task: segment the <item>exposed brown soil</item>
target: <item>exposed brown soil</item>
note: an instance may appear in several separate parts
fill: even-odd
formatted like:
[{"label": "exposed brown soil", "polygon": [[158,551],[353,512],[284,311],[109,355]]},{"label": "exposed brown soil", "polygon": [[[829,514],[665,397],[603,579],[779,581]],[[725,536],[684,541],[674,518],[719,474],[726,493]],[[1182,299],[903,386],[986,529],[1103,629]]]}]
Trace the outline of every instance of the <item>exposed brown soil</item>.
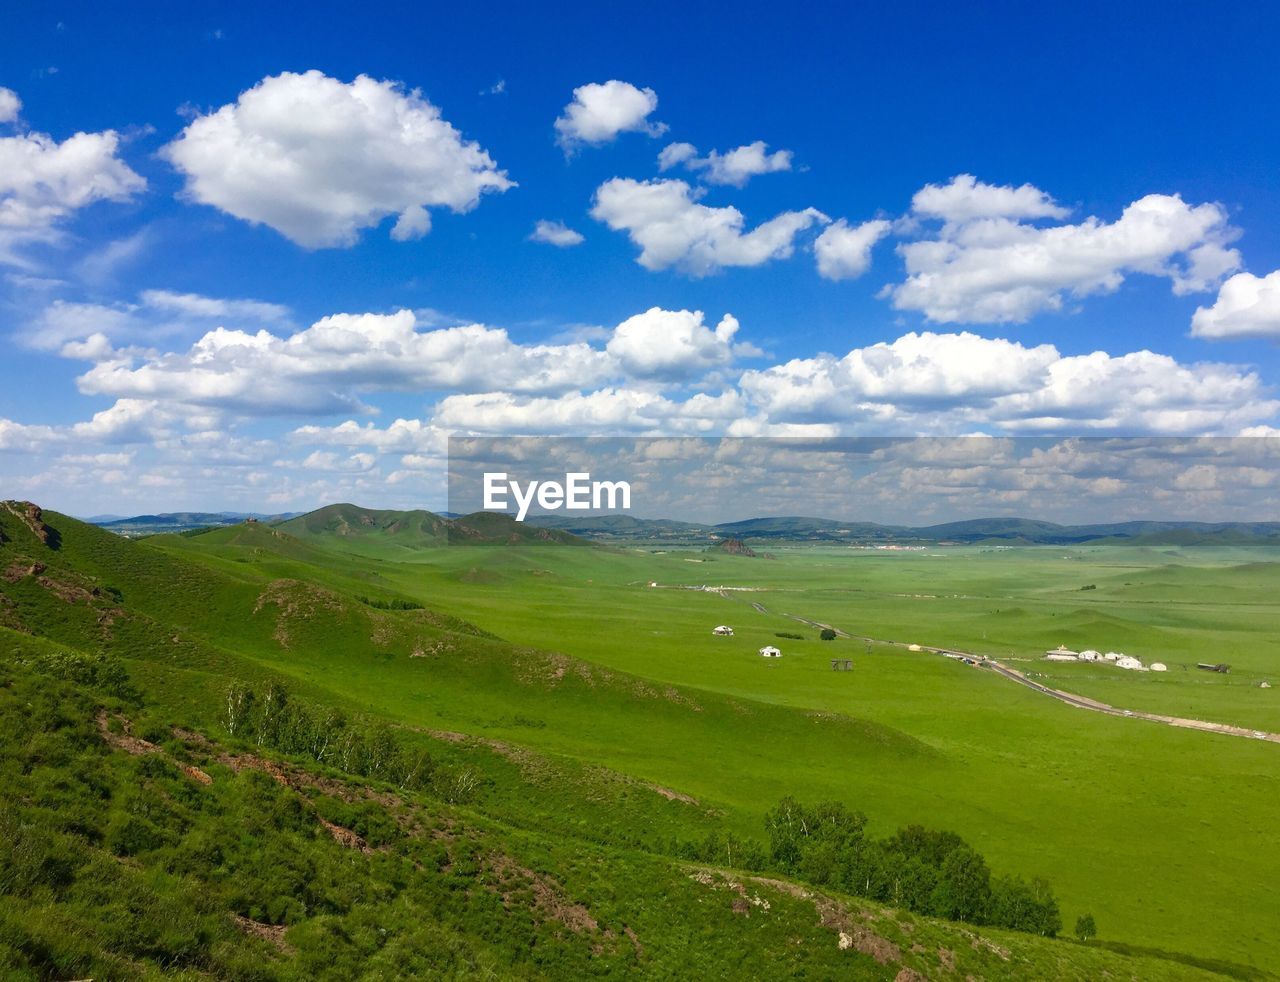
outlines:
[{"label": "exposed brown soil", "polygon": [[96,726],[101,737],[110,746],[135,756],[164,752],[162,748],[143,739],[133,736],[130,731],[131,726],[128,720],[119,715],[113,716],[121,725],[123,733],[113,732],[110,726],[112,716],[104,709],[100,709],[95,716]]},{"label": "exposed brown soil", "polygon": [[54,532],[44,523],[41,509],[33,503],[9,500],[2,503],[4,508],[25,524],[30,531],[46,546],[56,541]]},{"label": "exposed brown soil", "polygon": [[532,895],[531,907],[545,918],[559,922],[576,934],[599,933],[600,925],[586,907],[569,899],[561,886],[549,877],[520,865],[508,855],[501,853],[489,853],[485,861],[486,868],[496,881],[495,886],[506,907],[511,908],[520,888],[528,888]]},{"label": "exposed brown soil", "polygon": [[262,923],[240,915],[233,915],[233,919],[239,929],[247,935],[259,938],[271,944],[279,950],[286,953],[291,953],[295,950],[285,941],[284,936],[287,929],[282,925],[273,925]]}]

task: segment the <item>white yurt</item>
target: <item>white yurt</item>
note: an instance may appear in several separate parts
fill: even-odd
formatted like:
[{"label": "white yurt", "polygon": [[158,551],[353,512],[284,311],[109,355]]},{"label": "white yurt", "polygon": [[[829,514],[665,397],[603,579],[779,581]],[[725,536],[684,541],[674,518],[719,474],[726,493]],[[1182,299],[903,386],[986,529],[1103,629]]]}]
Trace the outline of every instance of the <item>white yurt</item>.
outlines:
[{"label": "white yurt", "polygon": [[1158,672],[1163,672],[1167,671],[1167,667],[1164,663],[1158,662],[1153,662],[1149,667],[1151,671]]},{"label": "white yurt", "polygon": [[782,653],[777,647],[768,645],[759,649],[759,653],[762,657],[771,658],[781,657]]}]

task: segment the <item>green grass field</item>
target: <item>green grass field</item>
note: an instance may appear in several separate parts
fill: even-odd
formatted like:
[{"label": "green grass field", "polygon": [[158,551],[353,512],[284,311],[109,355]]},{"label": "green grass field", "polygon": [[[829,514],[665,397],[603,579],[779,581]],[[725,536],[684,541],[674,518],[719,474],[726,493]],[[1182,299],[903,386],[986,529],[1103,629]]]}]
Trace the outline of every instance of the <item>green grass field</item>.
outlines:
[{"label": "green grass field", "polygon": [[[1089,910],[1109,943],[1270,974],[1280,966],[1280,847],[1272,832],[1280,799],[1280,746],[1073,709],[980,669],[932,655],[847,639],[825,642],[792,614],[873,638],[950,646],[998,657],[1065,689],[1129,707],[1280,731],[1280,690],[1257,687],[1280,663],[1280,557],[1257,549],[959,548],[907,553],[769,546],[776,560],[702,553],[550,546],[407,547],[370,535],[354,554],[340,537],[317,534],[302,540],[256,524],[127,544],[98,532],[66,537],[62,558],[117,592],[138,616],[115,628],[108,644],[167,718],[216,729],[227,679],[287,678],[299,695],[430,735],[446,731],[524,749],[558,777],[521,790],[491,792],[493,809],[525,809],[526,822],[574,835],[699,836],[716,828],[759,839],[765,811],[787,794],[804,801],[838,800],[865,813],[877,835],[914,822],[957,832],[980,849],[997,872],[1046,877],[1056,890],[1067,926]],[[26,579],[5,589],[16,616],[38,612],[46,635],[65,643],[94,634],[92,611],[54,605]],[[1164,676],[1044,662],[1038,656],[1058,644],[1124,651],[1171,666]],[[594,790],[562,798],[596,773],[620,776],[662,793],[617,807]],[[1202,660],[1231,662],[1227,677],[1181,668]],[[783,648],[783,658],[766,661],[755,652],[767,642]],[[852,658],[853,672],[832,672],[832,657]],[[710,635],[721,622],[736,628],[732,639]],[[357,599],[423,608],[384,610]]]},{"label": "green grass field", "polygon": [[[593,691],[521,698],[524,712],[547,723],[532,732],[505,726],[492,688],[467,701],[435,698],[410,663],[342,674],[340,686],[398,719],[492,734],[605,764],[716,803],[744,831],[781,793],[846,800],[885,829],[919,815],[961,831],[1009,868],[1043,874],[1061,887],[1068,909],[1092,909],[1117,937],[1143,944],[1273,966],[1280,963],[1280,942],[1268,928],[1280,914],[1280,851],[1269,834],[1280,798],[1277,746],[1102,716],[1062,705],[990,674],[935,656],[846,640],[823,642],[791,613],[870,637],[951,646],[1004,658],[1062,688],[1128,707],[1280,731],[1280,690],[1257,687],[1280,663],[1280,557],[1264,549],[934,548],[925,553],[812,548],[774,549],[775,561],[696,553],[479,547],[387,552],[381,562],[324,564],[334,579],[373,577],[390,592],[457,613],[509,641],[555,650],[690,693],[702,712],[669,707],[660,734],[645,730]],[[1171,666],[1164,675],[1043,662],[1038,656],[1058,644],[1124,651]],[[279,561],[214,533],[164,545],[282,574]],[[1233,673],[1222,677],[1184,667],[1201,660],[1231,662]],[[703,584],[751,588],[719,594],[676,588]],[[770,662],[755,653],[765,643],[778,643],[785,657]],[[712,694],[742,701],[751,711],[721,710]],[[852,657],[854,672],[832,673],[829,658]],[[735,626],[731,640],[710,635],[719,622]],[[1233,911],[1229,926],[1204,915],[1213,909]],[[775,638],[778,632],[805,634],[803,641]]]}]

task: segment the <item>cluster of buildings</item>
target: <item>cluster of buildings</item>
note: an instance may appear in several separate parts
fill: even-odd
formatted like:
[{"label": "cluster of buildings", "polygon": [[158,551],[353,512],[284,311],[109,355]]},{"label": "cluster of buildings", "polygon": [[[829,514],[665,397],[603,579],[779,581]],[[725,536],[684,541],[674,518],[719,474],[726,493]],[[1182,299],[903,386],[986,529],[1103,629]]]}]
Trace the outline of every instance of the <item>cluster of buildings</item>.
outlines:
[{"label": "cluster of buildings", "polygon": [[1117,668],[1125,670],[1162,672],[1167,671],[1167,666],[1161,662],[1153,662],[1147,667],[1136,657],[1113,651],[1109,651],[1104,654],[1092,649],[1076,652],[1061,645],[1057,648],[1046,652],[1044,656],[1046,660],[1058,662],[1093,662],[1112,665]]}]

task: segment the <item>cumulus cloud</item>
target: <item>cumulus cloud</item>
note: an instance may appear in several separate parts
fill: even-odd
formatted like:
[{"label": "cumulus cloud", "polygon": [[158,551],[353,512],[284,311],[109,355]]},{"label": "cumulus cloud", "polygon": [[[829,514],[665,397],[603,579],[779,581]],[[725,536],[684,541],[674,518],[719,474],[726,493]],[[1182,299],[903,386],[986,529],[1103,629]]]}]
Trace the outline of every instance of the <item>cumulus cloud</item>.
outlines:
[{"label": "cumulus cloud", "polygon": [[[20,266],[27,265],[15,251],[24,243],[57,241],[61,225],[79,210],[100,201],[127,202],[145,189],[147,182],[118,157],[120,137],[114,130],[93,133],[79,132],[60,143],[47,134],[31,131],[0,137],[0,261]],[[12,90],[0,89],[0,123],[16,121],[21,104]]]},{"label": "cumulus cloud", "polygon": [[579,245],[585,240],[583,235],[560,221],[539,220],[529,238],[531,241],[548,244],[563,248]]},{"label": "cumulus cloud", "polygon": [[305,248],[351,246],[363,230],[397,215],[391,234],[397,241],[418,238],[430,231],[430,207],[446,207],[458,213],[472,210],[486,192],[501,192],[515,185],[483,148],[464,138],[418,90],[406,91],[399,83],[360,76],[348,84],[315,70],[267,77],[230,104],[196,118],[161,152],[186,178],[185,197],[212,206],[251,223],[267,225]]},{"label": "cumulus cloud", "polygon": [[739,382],[744,392],[773,419],[798,422],[865,418],[869,414],[881,419],[887,407],[892,413],[909,406],[940,408],[944,406],[989,404],[995,397],[1034,388],[1043,383],[1048,366],[1060,356],[1050,344],[1031,348],[1001,339],[988,339],[971,334],[909,333],[892,342],[854,349],[841,359],[827,354],[792,361],[761,371],[747,371]]},{"label": "cumulus cloud", "polygon": [[698,203],[701,193],[680,180],[639,181],[615,177],[598,187],[591,215],[615,231],[624,231],[641,250],[636,262],[649,270],[675,268],[694,277],[706,276],[726,267],[757,266],[774,259],[787,258],[793,253],[796,236],[816,223],[827,223],[827,217],[813,208],[782,213],[744,233],[745,216],[733,206],[713,207]]},{"label": "cumulus cloud", "polygon": [[830,280],[854,279],[863,275],[869,267],[873,247],[890,232],[892,224],[884,220],[873,220],[851,227],[844,218],[827,227],[817,238],[814,245],[819,275]]},{"label": "cumulus cloud", "polygon": [[1078,356],[1064,356],[1052,345],[1027,346],[1003,339],[991,339],[968,333],[936,335],[928,332],[853,350],[841,359],[825,354],[743,374],[739,387],[771,423],[840,422],[846,431],[950,433],[981,429],[1010,432],[1128,431],[1138,433],[1238,433],[1244,427],[1273,417],[1280,407],[1253,370],[1220,363],[1183,364],[1170,357],[1145,350],[1116,356],[1100,351]]},{"label": "cumulus cloud", "polygon": [[1198,308],[1192,317],[1192,336],[1209,339],[1280,338],[1280,270],[1261,277],[1245,272],[1234,275],[1223,284],[1213,305]]},{"label": "cumulus cloud", "polygon": [[372,448],[384,453],[408,453],[412,455],[443,454],[447,449],[447,432],[419,419],[398,418],[386,427],[379,427],[371,422],[361,424],[354,420],[348,420],[336,426],[328,427],[313,425],[305,425],[294,430],[290,436],[297,442],[312,445]]},{"label": "cumulus cloud", "polygon": [[680,402],[643,389],[609,388],[587,393],[573,392],[557,397],[521,397],[506,393],[465,394],[450,396],[438,403],[432,420],[446,429],[477,433],[533,435],[644,433],[648,432],[695,433],[722,430],[745,409],[740,396],[732,391],[716,396],[699,394]]},{"label": "cumulus cloud", "polygon": [[756,141],[721,154],[713,149],[706,157],[699,157],[696,146],[688,143],[672,143],[662,150],[658,158],[659,170],[664,171],[682,165],[688,170],[700,173],[707,183],[743,188],[753,176],[791,170],[793,154],[788,150],[779,150],[769,153],[765,141]]},{"label": "cumulus cloud", "polygon": [[22,423],[0,417],[0,450],[34,453],[46,453],[53,447],[75,444],[121,444],[150,442],[170,434],[177,417],[156,403],[148,400],[121,399],[109,407],[96,413],[88,420],[60,426]]},{"label": "cumulus cloud", "polygon": [[203,335],[188,351],[116,358],[97,364],[78,380],[82,392],[137,398],[158,398],[249,413],[318,413],[366,411],[358,393],[373,391],[504,389],[515,392],[555,392],[599,382],[612,370],[610,357],[586,344],[520,346],[503,331],[476,324],[421,332],[411,310],[389,314],[335,314],[285,338],[264,330],[253,333],[220,327]]},{"label": "cumulus cloud", "polygon": [[903,244],[898,248],[906,264],[907,280],[884,291],[897,309],[921,311],[931,321],[944,322],[1020,323],[1039,313],[1062,309],[1066,297],[1078,298],[1115,291],[1132,272],[1169,278],[1177,294],[1207,290],[1240,264],[1240,255],[1227,245],[1237,236],[1221,206],[1214,204],[1189,205],[1176,195],[1150,194],[1127,206],[1118,220],[1109,224],[1093,216],[1077,224],[1040,226],[1028,219],[1061,217],[1062,211],[1048,196],[1032,187],[992,187],[963,175],[944,187],[927,186],[916,198],[924,197],[917,215],[945,221],[934,237]]},{"label": "cumulus cloud", "polygon": [[568,154],[581,145],[597,146],[610,142],[623,132],[639,132],[655,138],[667,130],[667,125],[648,119],[658,106],[657,94],[650,88],[639,88],[627,82],[611,80],[603,83],[590,83],[574,89],[573,98],[555,122],[558,143]]},{"label": "cumulus cloud", "polygon": [[655,307],[633,316],[618,325],[606,347],[608,354],[614,356],[627,374],[640,378],[687,379],[713,368],[729,364],[734,358],[733,339],[739,328],[738,320],[727,313],[713,330],[705,325],[703,311],[670,311]]},{"label": "cumulus cloud", "polygon": [[[122,398],[155,399],[252,415],[367,412],[366,394],[386,391],[486,393],[499,390],[520,395],[559,394],[629,378],[659,387],[688,382],[732,363],[735,357],[759,354],[751,344],[735,341],[739,322],[727,313],[713,329],[700,311],[650,309],[605,332],[603,349],[581,339],[555,344],[521,345],[511,340],[506,331],[477,324],[425,330],[414,313],[405,309],[394,314],[332,315],[294,333],[276,333],[266,327],[254,332],[222,326],[205,331],[187,350],[166,352],[140,347],[116,348],[100,333],[72,342],[94,328],[124,335],[132,330],[132,310],[54,304],[46,314],[43,337],[48,348],[63,343],[62,354],[96,362],[78,381],[82,393]],[[243,305],[262,320],[284,312],[255,301],[221,301],[157,291],[163,304],[202,310]],[[120,318],[125,326],[104,323],[106,313]],[[410,440],[403,449],[419,448]]]},{"label": "cumulus cloud", "polygon": [[1070,210],[1060,206],[1045,192],[1029,184],[1024,184],[1019,187],[990,185],[979,181],[972,175],[962,174],[955,177],[946,185],[927,185],[912,197],[912,211],[917,215],[952,222],[964,222],[982,218],[1038,219],[1045,218],[1064,219],[1070,214]]}]

